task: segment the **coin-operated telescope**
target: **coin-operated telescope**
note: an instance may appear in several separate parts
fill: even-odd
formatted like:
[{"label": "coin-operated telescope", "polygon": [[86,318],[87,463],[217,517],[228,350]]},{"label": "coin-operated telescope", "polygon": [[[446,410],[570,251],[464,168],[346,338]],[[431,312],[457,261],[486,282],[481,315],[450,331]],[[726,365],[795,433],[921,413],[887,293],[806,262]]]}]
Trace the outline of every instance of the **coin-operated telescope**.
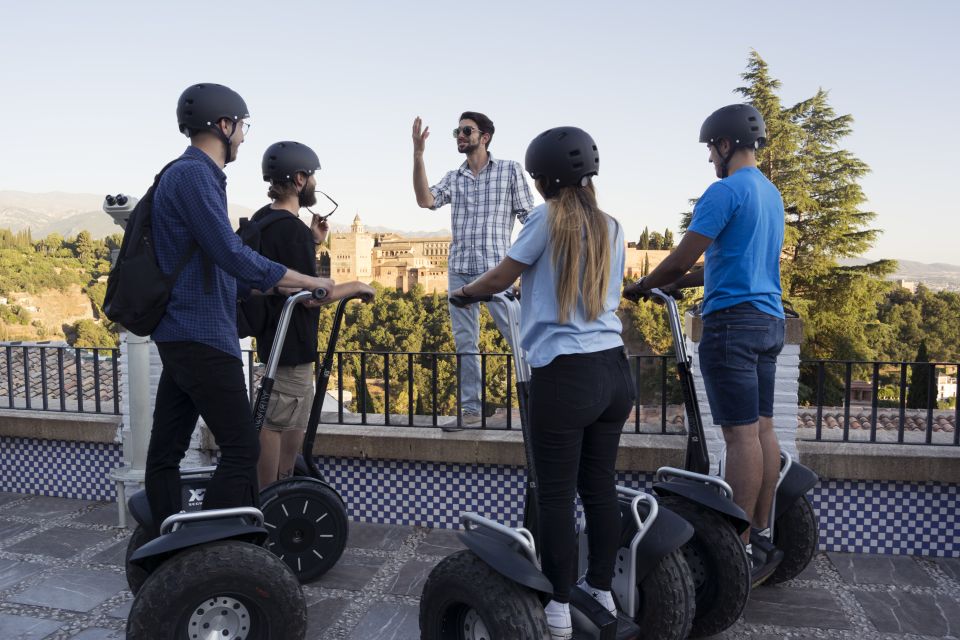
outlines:
[{"label": "coin-operated telescope", "polygon": [[115,223],[125,230],[125,227],[130,215],[138,202],[138,198],[120,193],[115,195],[106,195],[102,206],[103,210],[114,219]]},{"label": "coin-operated telescope", "polygon": [[[131,214],[138,202],[138,198],[120,193],[113,195],[106,195],[102,206],[104,212],[111,216],[116,224],[125,230],[127,222]],[[119,253],[119,249],[115,249],[111,251],[111,265],[115,265]]]}]

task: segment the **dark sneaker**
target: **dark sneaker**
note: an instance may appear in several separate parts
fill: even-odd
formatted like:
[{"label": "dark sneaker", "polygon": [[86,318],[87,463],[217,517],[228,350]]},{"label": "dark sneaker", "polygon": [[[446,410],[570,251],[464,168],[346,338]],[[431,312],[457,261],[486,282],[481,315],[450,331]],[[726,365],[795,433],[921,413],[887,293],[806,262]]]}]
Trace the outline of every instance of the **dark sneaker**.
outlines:
[{"label": "dark sneaker", "polygon": [[479,414],[463,413],[461,423],[459,426],[456,422],[443,426],[442,430],[446,432],[457,432],[466,429],[480,429],[482,422],[482,418]]},{"label": "dark sneaker", "polygon": [[764,583],[774,572],[783,559],[784,555],[782,551],[778,549],[766,538],[754,534],[751,538],[751,543],[746,546],[751,565],[751,584],[754,589]]}]

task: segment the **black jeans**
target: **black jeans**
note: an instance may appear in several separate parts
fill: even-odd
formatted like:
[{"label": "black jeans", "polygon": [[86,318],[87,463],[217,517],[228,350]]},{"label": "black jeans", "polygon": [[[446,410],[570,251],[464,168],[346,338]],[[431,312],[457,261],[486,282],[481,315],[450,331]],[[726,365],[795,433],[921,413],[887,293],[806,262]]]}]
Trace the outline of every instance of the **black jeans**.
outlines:
[{"label": "black jeans", "polygon": [[259,454],[259,440],[255,428],[240,360],[215,348],[197,342],[165,342],[157,344],[163,366],[156,397],[153,423],[146,464],[145,486],[157,535],[163,519],[182,510],[179,466],[189,446],[198,416],[202,416],[220,448],[220,462],[204,494],[203,509],[209,509],[259,505],[256,470]]},{"label": "black jeans", "polygon": [[622,429],[634,399],[629,365],[622,346],[601,352],[559,356],[546,366],[532,369],[529,409],[532,441],[539,486],[540,544],[543,572],[554,586],[554,600],[567,603],[574,576],[576,551],[575,538],[575,492],[579,493],[584,508],[589,536],[589,560],[587,579],[596,588],[610,590],[620,534],[620,515],[615,486],[615,463]]}]

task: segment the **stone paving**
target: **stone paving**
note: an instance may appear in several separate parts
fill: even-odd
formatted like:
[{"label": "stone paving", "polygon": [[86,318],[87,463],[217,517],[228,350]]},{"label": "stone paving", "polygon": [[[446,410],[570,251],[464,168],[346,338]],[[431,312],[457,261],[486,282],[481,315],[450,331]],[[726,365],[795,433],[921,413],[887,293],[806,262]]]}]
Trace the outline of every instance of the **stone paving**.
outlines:
[{"label": "stone paving", "polygon": [[[116,640],[124,637],[125,620],[132,602],[123,574],[123,557],[129,532],[116,528],[116,504],[0,493],[0,640]],[[786,585],[756,589],[742,619],[716,640],[821,638],[841,640],[906,640],[960,638],[960,558],[949,559],[821,553],[802,575]],[[437,560],[461,547],[453,532],[426,528],[352,523],[349,546],[338,565],[318,581],[304,588],[309,610],[309,640],[412,640],[418,638],[418,600],[425,578]]]}]

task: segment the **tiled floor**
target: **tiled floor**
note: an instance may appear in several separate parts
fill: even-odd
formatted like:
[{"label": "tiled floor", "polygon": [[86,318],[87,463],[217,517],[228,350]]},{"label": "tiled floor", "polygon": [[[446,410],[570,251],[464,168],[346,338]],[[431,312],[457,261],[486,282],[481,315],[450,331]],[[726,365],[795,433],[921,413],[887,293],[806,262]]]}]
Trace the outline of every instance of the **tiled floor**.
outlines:
[{"label": "tiled floor", "polygon": [[[122,638],[133,597],[126,589],[122,563],[128,532],[115,528],[116,505],[0,493],[0,640],[116,640]],[[724,640],[801,638],[910,640],[960,637],[960,560],[838,554],[820,554],[803,575],[786,585],[756,589],[741,621],[721,636]],[[352,523],[349,547],[336,567],[318,581],[305,587],[311,640],[412,640],[418,638],[418,597],[429,570],[441,557],[461,547],[453,532],[420,528]]]}]

